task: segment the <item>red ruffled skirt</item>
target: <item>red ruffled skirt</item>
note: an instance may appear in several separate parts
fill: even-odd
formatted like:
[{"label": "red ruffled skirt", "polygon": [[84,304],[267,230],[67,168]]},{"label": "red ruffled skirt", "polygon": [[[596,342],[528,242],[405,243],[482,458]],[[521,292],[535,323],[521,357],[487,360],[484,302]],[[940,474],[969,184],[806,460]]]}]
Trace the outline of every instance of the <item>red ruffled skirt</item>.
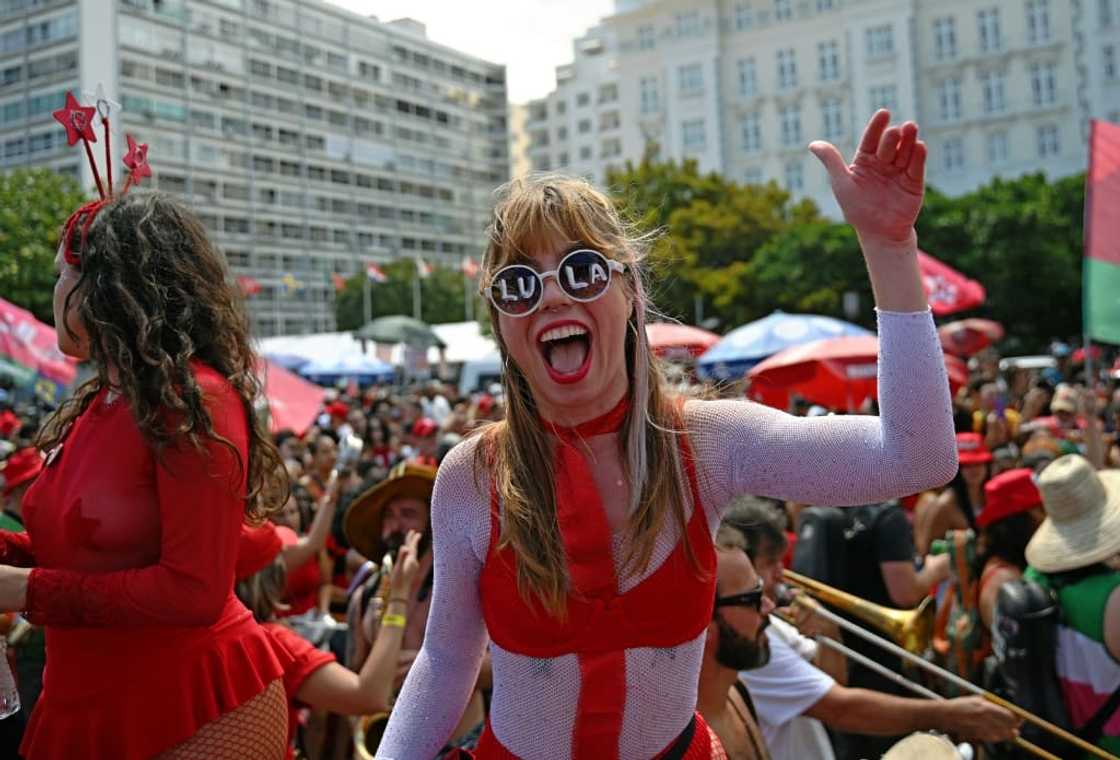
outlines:
[{"label": "red ruffled skirt", "polygon": [[28,725],[20,750],[27,760],[70,760],[74,758],[113,758],[117,760],[146,760],[192,737],[199,728],[252,699],[283,674],[288,663],[232,592],[218,621],[209,627],[172,627],[144,626],[113,628],[46,627],[47,664],[44,673],[43,690]]}]

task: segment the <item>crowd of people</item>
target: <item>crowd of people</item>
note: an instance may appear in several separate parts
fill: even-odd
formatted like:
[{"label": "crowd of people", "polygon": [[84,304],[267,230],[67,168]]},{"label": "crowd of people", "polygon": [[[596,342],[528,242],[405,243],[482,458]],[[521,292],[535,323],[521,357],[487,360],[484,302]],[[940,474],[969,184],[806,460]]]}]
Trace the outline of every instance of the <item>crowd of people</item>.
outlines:
[{"label": "crowd of people", "polygon": [[[975,695],[930,701],[906,695],[895,672],[915,678],[898,657],[870,647],[845,618],[936,618],[931,638],[905,642],[950,671],[1076,732],[1100,753],[1120,751],[1120,483],[1116,379],[1085,375],[1065,351],[1043,370],[1002,368],[994,350],[973,358],[971,381],[952,399],[939,339],[919,278],[913,225],[923,198],[926,149],[913,122],[893,127],[882,110],[871,119],[850,165],[827,143],[813,143],[844,215],[858,235],[876,301],[880,344],[877,414],[796,413],[671,385],[648,344],[642,260],[652,238],[633,235],[608,198],[581,179],[550,176],[513,181],[498,193],[481,274],[504,370],[500,385],[460,397],[451,384],[333,389],[307,429],[268,432],[251,335],[223,258],[192,211],[164,195],[108,192],[73,212],[59,245],[54,307],[59,349],[89,367],[88,378],[55,410],[0,395],[3,513],[0,529],[0,607],[23,710],[0,724],[4,750],[34,760],[86,757],[237,760],[372,758],[715,759],[896,757],[914,736],[955,756],[1015,757],[1021,735],[1068,758],[1078,751],[1030,728],[1011,710]],[[851,596],[830,599],[840,618],[792,590],[803,575]],[[57,115],[74,143],[88,136],[93,111],[73,100]],[[147,164],[130,154],[128,190]]]}]

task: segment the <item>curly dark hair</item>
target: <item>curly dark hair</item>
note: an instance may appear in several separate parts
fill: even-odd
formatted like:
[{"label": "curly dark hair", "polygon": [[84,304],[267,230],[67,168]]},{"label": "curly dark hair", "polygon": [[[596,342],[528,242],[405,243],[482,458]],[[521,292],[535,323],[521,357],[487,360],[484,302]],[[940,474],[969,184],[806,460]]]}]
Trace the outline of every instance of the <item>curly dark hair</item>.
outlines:
[{"label": "curly dark hair", "polygon": [[[240,296],[233,285],[223,254],[212,245],[198,216],[166,194],[134,192],[109,202],[96,214],[83,243],[77,230],[69,243],[81,260],[80,278],[64,304],[68,314],[72,299],[88,338],[90,357],[98,372],[60,406],[40,435],[39,444],[46,451],[62,440],[71,422],[87,408],[101,389],[110,386],[127,400],[140,432],[159,454],[166,445],[183,438],[199,448],[203,436],[233,448],[233,444],[217,434],[190,365],[191,360],[203,361],[228,381],[243,403],[249,431],[247,475],[246,514],[252,523],[262,520],[285,504],[288,491],[287,475],[275,446],[254,412],[263,387],[255,371],[257,356],[250,342],[248,319]],[[72,324],[56,325],[77,339]],[[109,367],[116,371],[116,382],[110,383]],[[168,425],[169,411],[178,424]]]}]

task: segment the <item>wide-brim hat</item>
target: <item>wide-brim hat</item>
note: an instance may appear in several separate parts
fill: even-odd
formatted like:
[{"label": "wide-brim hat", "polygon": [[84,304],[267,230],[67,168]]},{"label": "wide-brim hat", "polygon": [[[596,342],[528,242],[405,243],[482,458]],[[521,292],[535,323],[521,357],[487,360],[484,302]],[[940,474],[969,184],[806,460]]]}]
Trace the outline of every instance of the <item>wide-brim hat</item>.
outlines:
[{"label": "wide-brim hat", "polygon": [[1079,455],[1065,455],[1047,466],[1039,476],[1038,483],[1047,517],[1037,530],[1026,548],[1026,559],[1033,568],[1046,573],[1062,572],[1088,566],[1120,554],[1120,470],[1095,471],[1087,460]]},{"label": "wide-brim hat", "polygon": [[344,519],[344,532],[351,547],[364,556],[378,562],[384,550],[381,535],[384,509],[392,500],[400,498],[415,498],[429,505],[435,480],[436,468],[425,465],[405,461],[394,467],[385,480],[355,497],[347,509]]}]

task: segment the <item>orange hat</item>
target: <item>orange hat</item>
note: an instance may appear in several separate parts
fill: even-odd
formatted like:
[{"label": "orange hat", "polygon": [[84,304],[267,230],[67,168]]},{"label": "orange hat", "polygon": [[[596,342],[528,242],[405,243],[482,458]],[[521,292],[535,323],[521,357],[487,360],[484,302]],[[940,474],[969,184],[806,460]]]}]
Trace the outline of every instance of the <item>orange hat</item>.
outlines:
[{"label": "orange hat", "polygon": [[990,463],[993,458],[981,435],[977,433],[966,432],[957,434],[956,438],[960,466]]},{"label": "orange hat", "polygon": [[243,524],[241,528],[235,572],[235,576],[238,581],[251,577],[272,563],[282,548],[282,541],[275,527],[270,522],[258,527]]},{"label": "orange hat", "polygon": [[985,506],[977,518],[978,527],[984,527],[1017,514],[1029,511],[1037,507],[1042,507],[1042,496],[1034,481],[1033,470],[1026,468],[1016,468],[1004,472],[988,481],[984,486],[985,496]]},{"label": "orange hat", "polygon": [[43,458],[39,450],[33,447],[28,447],[16,451],[8,457],[3,468],[0,472],[3,478],[3,495],[7,496],[18,487],[36,478],[43,469]]}]

